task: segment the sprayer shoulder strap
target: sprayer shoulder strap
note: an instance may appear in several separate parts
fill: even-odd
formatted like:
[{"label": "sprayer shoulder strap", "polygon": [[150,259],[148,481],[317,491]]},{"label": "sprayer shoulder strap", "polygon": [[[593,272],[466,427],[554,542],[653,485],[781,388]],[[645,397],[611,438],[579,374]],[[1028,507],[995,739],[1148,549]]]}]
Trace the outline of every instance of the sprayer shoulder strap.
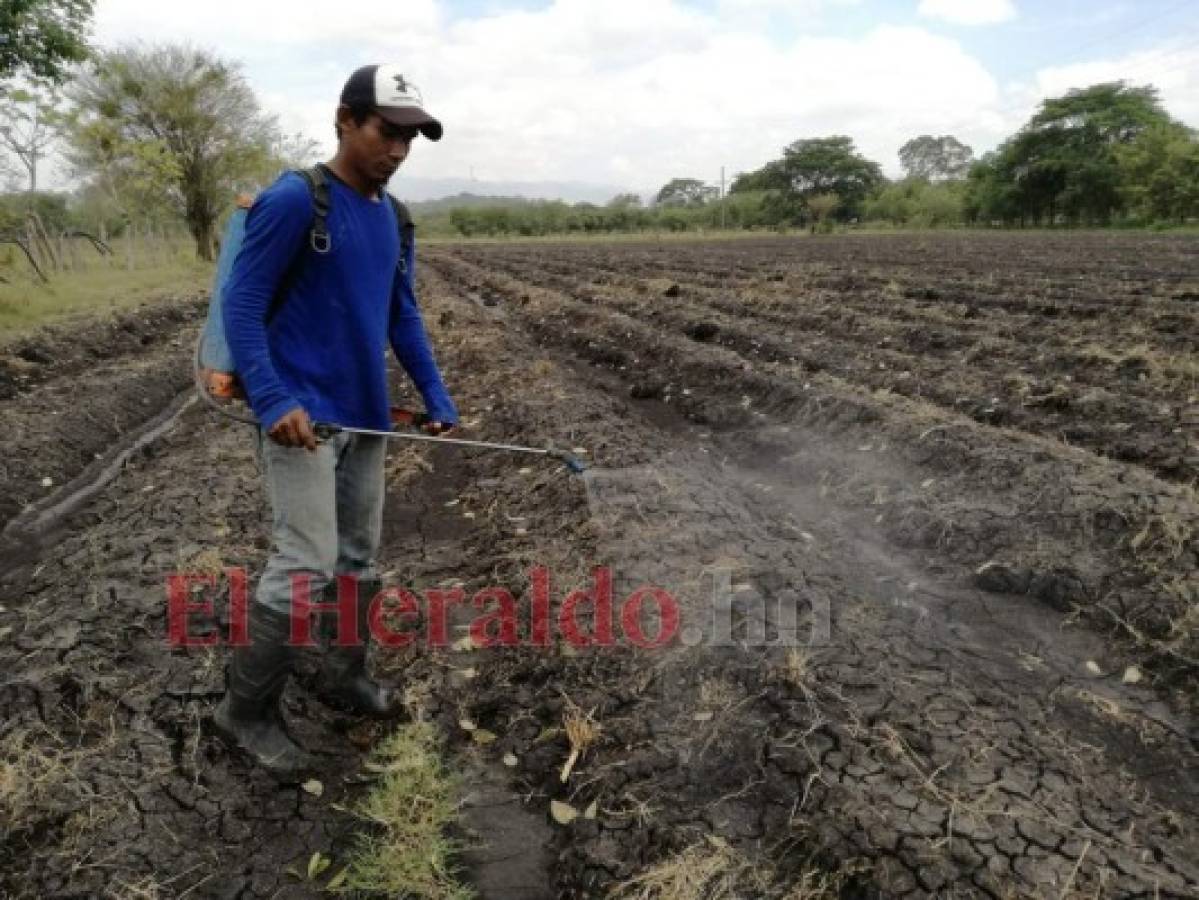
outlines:
[{"label": "sprayer shoulder strap", "polygon": [[407,275],[407,258],[414,241],[414,224],[407,206],[388,192],[384,194],[392,205],[400,235],[400,251],[398,267],[398,271],[401,277]]},{"label": "sprayer shoulder strap", "polygon": [[[285,273],[269,308],[266,321],[270,322],[279,311],[286,298],[296,283],[311,253],[326,254],[333,248],[327,224],[331,206],[330,173],[322,163],[309,168],[294,170],[305,182],[309,190],[313,206],[313,217],[303,245],[298,248]],[[406,275],[408,253],[414,241],[414,225],[407,207],[390,194],[386,193],[395,213],[400,239],[400,250],[398,270],[401,275]]]}]

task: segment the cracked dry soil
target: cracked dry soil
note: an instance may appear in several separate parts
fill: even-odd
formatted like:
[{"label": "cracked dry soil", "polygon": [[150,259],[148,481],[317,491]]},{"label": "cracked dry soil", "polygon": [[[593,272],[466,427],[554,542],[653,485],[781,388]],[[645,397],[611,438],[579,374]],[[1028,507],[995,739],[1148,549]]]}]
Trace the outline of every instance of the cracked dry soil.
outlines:
[{"label": "cracked dry soil", "polygon": [[[582,479],[539,461],[400,444],[388,459],[389,499],[381,566],[392,582],[416,588],[505,586],[527,608],[533,566],[549,569],[555,603],[610,565],[618,601],[640,585],[661,585],[679,599],[682,625],[708,622],[715,584],[728,583],[737,639],[722,646],[409,650],[376,654],[376,667],[405,686],[411,712],[438,721],[464,784],[465,873],[482,897],[597,897],[696,846],[728,848],[727,897],[800,897],[823,874],[847,897],[1187,897],[1199,895],[1195,710],[1196,509],[1196,292],[1199,270],[1189,239],[1151,237],[973,235],[678,243],[442,246],[423,250],[421,299],[448,379],[465,417],[464,436],[585,449],[594,469]],[[44,493],[42,477],[63,485],[183,390],[200,301],[179,301],[126,314],[101,364],[80,357],[78,334],[52,330],[3,349],[5,564],[0,599],[1,893],[13,897],[317,897],[322,883],[301,877],[314,851],[341,862],[358,822],[344,811],[364,789],[363,756],[382,731],[317,705],[301,676],[285,697],[290,725],[326,761],[321,798],[273,784],[215,742],[204,723],[221,691],[224,650],[166,646],[164,576],[170,571],[262,566],[267,513],[247,432],[193,405],[53,536],[22,535],[17,513]],[[564,784],[565,714],[589,711],[601,730]],[[798,605],[798,648],[778,647],[780,598]],[[548,820],[552,799],[595,814],[562,826]],[[192,616],[192,631],[221,633],[219,617]],[[465,718],[497,737],[482,745],[458,724]],[[457,610],[455,640],[470,616]]]}]

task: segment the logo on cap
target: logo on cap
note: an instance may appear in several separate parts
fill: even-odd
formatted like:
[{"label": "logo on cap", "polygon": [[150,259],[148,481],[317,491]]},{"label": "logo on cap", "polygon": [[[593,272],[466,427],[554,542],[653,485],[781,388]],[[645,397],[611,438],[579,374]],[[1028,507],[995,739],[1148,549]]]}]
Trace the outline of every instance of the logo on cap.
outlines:
[{"label": "logo on cap", "polygon": [[394,76],[397,91],[401,93],[408,93],[409,89],[409,86],[405,78],[402,74]]}]

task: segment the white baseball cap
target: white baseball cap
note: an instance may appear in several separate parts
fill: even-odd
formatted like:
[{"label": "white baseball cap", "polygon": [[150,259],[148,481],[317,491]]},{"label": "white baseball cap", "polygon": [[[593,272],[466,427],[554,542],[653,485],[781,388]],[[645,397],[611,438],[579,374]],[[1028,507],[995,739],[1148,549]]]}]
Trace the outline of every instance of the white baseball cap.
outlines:
[{"label": "white baseball cap", "polygon": [[371,106],[386,121],[399,125],[418,126],[422,134],[431,141],[439,141],[443,134],[443,128],[440,122],[424,109],[422,96],[418,88],[402,74],[396,65],[369,65],[357,69],[347,81],[341,93],[340,103],[349,106]]}]

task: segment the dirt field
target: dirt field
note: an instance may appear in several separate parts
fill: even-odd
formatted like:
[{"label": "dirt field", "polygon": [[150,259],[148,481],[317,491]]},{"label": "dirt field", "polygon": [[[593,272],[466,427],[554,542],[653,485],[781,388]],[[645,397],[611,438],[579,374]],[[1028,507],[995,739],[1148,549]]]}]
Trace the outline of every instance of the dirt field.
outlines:
[{"label": "dirt field", "polygon": [[[1199,244],[1189,237],[946,235],[686,243],[476,244],[425,249],[420,266],[422,304],[468,437],[577,448],[593,465],[584,478],[534,459],[405,446],[392,453],[382,567],[393,582],[417,588],[506,586],[528,607],[532,567],[549,568],[554,603],[609,565],[618,604],[639,586],[660,586],[679,599],[681,637],[667,648],[439,649],[378,655],[378,666],[406,684],[411,711],[441,724],[453,765],[464,773],[465,874],[482,897],[798,898],[817,897],[1189,897],[1199,895],[1199,736],[1195,723],[1199,645]],[[266,555],[265,509],[249,435],[187,400],[187,356],[204,298],[184,298],[85,329],[47,331],[0,348],[0,410],[4,418],[0,561],[0,894],[13,897],[318,897],[304,870],[314,851],[339,861],[357,824],[343,808],[364,790],[363,753],[383,732],[317,705],[302,680],[288,691],[288,717],[302,741],[328,760],[322,797],[276,785],[224,750],[204,724],[222,689],[223,650],[174,650],[165,643],[165,575],[172,570],[259,569]],[[600,730],[564,784],[565,717],[587,712]],[[731,596],[734,639],[690,641]],[[107,468],[118,476],[75,504],[60,505]],[[586,813],[564,826],[549,817],[551,800]],[[497,737],[482,743],[463,719]],[[793,632],[779,609],[799,610]]]}]

